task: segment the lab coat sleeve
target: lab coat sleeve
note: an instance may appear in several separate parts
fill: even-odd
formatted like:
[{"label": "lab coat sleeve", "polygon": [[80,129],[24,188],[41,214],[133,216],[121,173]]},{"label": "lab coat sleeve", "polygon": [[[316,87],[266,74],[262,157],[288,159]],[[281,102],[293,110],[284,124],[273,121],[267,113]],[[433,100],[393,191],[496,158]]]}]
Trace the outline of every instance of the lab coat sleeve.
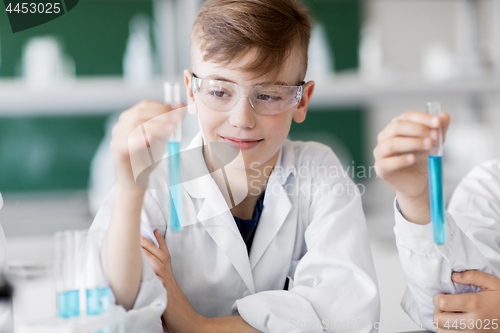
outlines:
[{"label": "lab coat sleeve", "polygon": [[[132,309],[127,312],[127,332],[135,333],[138,332],[163,332],[161,321],[161,317],[166,307],[167,298],[165,289],[148,262],[144,252],[142,252],[142,274],[139,292]],[[145,237],[149,239],[158,246],[158,244],[153,233],[154,229],[160,229],[163,235],[165,231],[164,223],[162,223],[163,215],[157,203],[148,190],[144,199],[143,209],[141,213],[141,234]],[[98,212],[89,231],[107,231],[111,220],[114,199],[115,188],[113,188]],[[101,265],[97,269],[103,274]]]},{"label": "lab coat sleeve", "polygon": [[[288,291],[266,291],[247,296],[236,302],[238,311],[244,320],[257,329],[264,332],[376,332],[374,323],[379,320],[380,310],[380,303],[375,271],[372,258],[364,215],[361,203],[361,197],[354,184],[342,171],[338,176],[313,179],[313,183],[318,190],[311,193],[311,202],[309,214],[309,223],[305,233],[305,240],[307,251],[300,260],[295,271],[293,288]],[[341,165],[332,151],[328,150],[320,165],[341,170]]]},{"label": "lab coat sleeve", "polygon": [[405,220],[395,201],[395,216],[396,224],[395,228],[396,240],[401,263],[408,285],[401,304],[404,309],[415,322],[425,328],[436,329],[432,325],[432,319],[434,310],[433,297],[439,293],[446,293],[455,294],[480,291],[478,287],[456,284],[451,279],[452,271],[479,270],[499,276],[500,270],[500,173],[493,173],[490,164],[476,168],[465,177],[456,189],[449,206],[445,224],[446,242],[442,245],[434,245],[432,227],[430,223],[426,225],[416,225]]}]

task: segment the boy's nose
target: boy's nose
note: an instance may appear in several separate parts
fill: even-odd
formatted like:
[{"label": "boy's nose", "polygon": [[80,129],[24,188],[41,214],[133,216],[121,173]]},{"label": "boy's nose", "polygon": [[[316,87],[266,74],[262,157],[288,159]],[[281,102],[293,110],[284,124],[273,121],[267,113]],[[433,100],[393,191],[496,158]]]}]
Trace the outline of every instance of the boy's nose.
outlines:
[{"label": "boy's nose", "polygon": [[230,112],[231,113],[229,121],[231,125],[240,128],[253,128],[255,125],[255,114],[252,105],[247,97],[242,97],[235,106]]}]

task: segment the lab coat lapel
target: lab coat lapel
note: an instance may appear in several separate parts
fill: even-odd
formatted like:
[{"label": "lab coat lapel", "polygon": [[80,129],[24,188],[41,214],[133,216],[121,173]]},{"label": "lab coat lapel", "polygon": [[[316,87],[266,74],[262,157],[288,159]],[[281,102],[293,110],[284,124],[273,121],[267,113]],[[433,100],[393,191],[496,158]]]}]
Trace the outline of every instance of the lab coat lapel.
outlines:
[{"label": "lab coat lapel", "polygon": [[255,293],[254,283],[246,246],[235,223],[234,219],[226,202],[216,183],[213,179],[202,206],[197,216],[198,220],[202,223],[208,233],[217,244],[235,268],[247,286],[250,293]]},{"label": "lab coat lapel", "polygon": [[291,172],[295,174],[293,167],[295,158],[293,148],[288,147],[287,140],[280,151],[276,165],[269,179],[266,189],[264,200],[264,208],[261,214],[250,252],[250,260],[251,268],[254,268],[264,254],[269,245],[276,236],[287,217],[292,207],[292,204],[283,186]]},{"label": "lab coat lapel", "polygon": [[[254,283],[246,246],[242,238],[232,215],[224,197],[208,170],[204,169],[201,173],[206,175],[184,183],[184,187],[193,200],[204,200],[197,214],[197,219],[203,226],[210,236],[229,260],[243,280],[251,293],[255,293]],[[192,159],[186,162],[186,167],[198,166],[202,168],[206,168],[205,163],[203,159],[201,147],[202,143],[201,134],[198,134],[187,149],[199,147],[199,153],[192,155]],[[217,172],[223,172],[219,170]]]}]

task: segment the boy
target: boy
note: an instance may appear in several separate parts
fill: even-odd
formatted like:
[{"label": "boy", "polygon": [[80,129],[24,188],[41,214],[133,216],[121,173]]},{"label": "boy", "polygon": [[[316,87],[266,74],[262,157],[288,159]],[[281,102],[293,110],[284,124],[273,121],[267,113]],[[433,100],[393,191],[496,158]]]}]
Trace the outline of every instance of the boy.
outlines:
[{"label": "boy", "polygon": [[427,166],[428,151],[437,137],[439,126],[445,134],[450,120],[447,114],[437,117],[419,112],[408,112],[394,119],[378,136],[378,144],[374,151],[378,174],[396,190],[395,227],[396,239],[402,265],[409,287],[402,300],[402,307],[416,323],[427,328],[433,328],[433,324],[441,330],[467,330],[474,331],[484,328],[490,332],[500,331],[500,279],[495,276],[500,276],[500,166],[498,161],[491,161],[470,172],[458,186],[450,202],[446,219],[446,242],[442,245],[434,245],[430,217]]},{"label": "boy", "polygon": [[[96,217],[93,228],[108,228],[101,256],[104,271],[118,303],[129,309],[139,311],[156,324],[161,316],[171,332],[271,332],[376,331],[373,327],[379,316],[379,296],[360,196],[330,148],[317,143],[293,142],[286,140],[292,120],[299,123],[305,120],[308,105],[314,89],[314,82],[303,82],[307,67],[307,55],[311,26],[306,8],[295,0],[207,0],[199,13],[192,32],[192,71],[185,70],[185,82],[190,112],[197,113],[201,130],[184,153],[189,152],[188,162],[184,159],[182,172],[199,175],[183,183],[183,231],[173,232],[169,226],[169,192],[161,189],[162,170],[158,168],[149,176],[148,191],[136,185],[137,170],[133,170],[135,156],[162,153],[165,142],[180,119],[170,106],[154,102],[142,102],[122,114],[113,131],[112,148],[117,174],[117,186]],[[215,152],[221,144],[237,158],[221,167]],[[162,282],[168,293],[168,304],[164,312],[165,294]],[[155,243],[160,249],[140,237],[141,234]]]}]

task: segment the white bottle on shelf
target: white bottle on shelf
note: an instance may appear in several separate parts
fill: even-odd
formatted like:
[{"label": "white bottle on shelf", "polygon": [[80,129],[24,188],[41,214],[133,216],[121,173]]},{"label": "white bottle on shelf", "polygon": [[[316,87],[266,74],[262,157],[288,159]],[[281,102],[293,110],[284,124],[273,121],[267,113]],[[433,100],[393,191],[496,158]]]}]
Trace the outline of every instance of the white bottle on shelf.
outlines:
[{"label": "white bottle on shelf", "polygon": [[136,85],[144,85],[150,82],[153,77],[153,55],[150,34],[150,19],[144,14],[137,14],[130,20],[130,32],[123,60],[123,72],[124,78],[128,83]]},{"label": "white bottle on shelf", "polygon": [[466,78],[474,78],[482,76],[484,73],[484,68],[482,67],[479,43],[479,28],[478,24],[479,20],[479,5],[477,0],[458,0],[456,3],[456,22],[455,26],[456,36],[457,68],[460,69],[459,77]]},{"label": "white bottle on shelf", "polygon": [[362,80],[371,83],[379,82],[384,76],[384,54],[382,44],[382,31],[380,27],[372,22],[368,22],[362,27],[361,39],[359,49],[359,73]]}]

